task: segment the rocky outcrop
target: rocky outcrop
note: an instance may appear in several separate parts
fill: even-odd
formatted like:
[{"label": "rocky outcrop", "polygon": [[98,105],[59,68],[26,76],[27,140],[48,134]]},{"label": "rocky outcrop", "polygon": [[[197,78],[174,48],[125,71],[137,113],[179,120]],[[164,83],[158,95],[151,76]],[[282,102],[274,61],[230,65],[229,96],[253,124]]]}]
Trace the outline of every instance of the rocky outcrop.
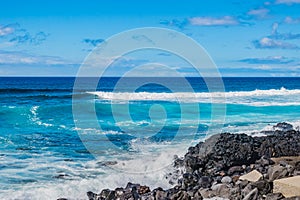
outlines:
[{"label": "rocky outcrop", "polygon": [[190,147],[187,154],[183,158],[182,162],[178,161],[174,163],[182,163],[188,173],[201,173],[199,174],[214,176],[226,172],[231,174],[240,171],[244,171],[243,166],[248,166],[248,171],[250,164],[257,162],[262,165],[269,165],[274,162],[270,160],[271,157],[294,156],[300,156],[300,136],[299,132],[292,130],[284,132],[282,131],[275,131],[274,134],[263,137],[252,137],[245,134],[235,134],[225,133],[212,136],[204,142],[199,143],[194,147]]},{"label": "rocky outcrop", "polygon": [[[177,177],[177,182],[175,186],[169,189],[156,188],[152,190],[148,187],[130,183],[124,188],[117,188],[114,190],[104,189],[99,195],[88,191],[88,196],[89,200],[106,200],[117,199],[148,200],[166,200],[170,199],[185,200],[198,200],[206,198],[219,197],[236,200],[240,199],[246,200],[265,199],[270,200],[285,199],[284,194],[278,193],[273,193],[274,189],[274,181],[280,179],[300,175],[300,132],[294,130],[286,123],[280,123],[272,134],[262,137],[252,137],[245,134],[236,134],[224,133],[212,136],[204,142],[200,142],[196,146],[190,147],[183,158],[176,158],[174,161],[174,174],[170,173],[169,176]],[[178,168],[184,169],[184,173],[178,174],[181,170]],[[288,199],[296,199],[300,197],[291,197]],[[171,179],[172,184],[175,179]]]}]

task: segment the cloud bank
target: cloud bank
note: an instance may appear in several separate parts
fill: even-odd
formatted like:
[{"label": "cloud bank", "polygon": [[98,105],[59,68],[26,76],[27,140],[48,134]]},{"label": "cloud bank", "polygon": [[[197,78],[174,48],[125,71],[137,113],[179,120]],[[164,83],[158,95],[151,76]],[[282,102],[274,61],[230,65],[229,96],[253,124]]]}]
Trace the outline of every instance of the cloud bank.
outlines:
[{"label": "cloud bank", "polygon": [[13,23],[15,24],[9,24],[2,26],[0,24],[0,39],[5,42],[7,42],[18,45],[19,44],[24,44],[26,43],[34,45],[38,45],[45,41],[49,35],[49,34],[46,33],[42,31],[38,32],[34,34],[31,33],[25,29],[21,27],[18,23]]}]

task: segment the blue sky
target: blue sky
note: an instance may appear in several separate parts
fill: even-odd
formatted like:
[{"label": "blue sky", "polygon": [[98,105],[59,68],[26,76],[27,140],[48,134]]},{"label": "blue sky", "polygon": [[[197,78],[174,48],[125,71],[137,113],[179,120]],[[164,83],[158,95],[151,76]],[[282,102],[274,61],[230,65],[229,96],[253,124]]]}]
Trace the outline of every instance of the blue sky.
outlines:
[{"label": "blue sky", "polygon": [[[215,0],[207,1],[195,0],[175,1],[167,0],[137,1],[133,0],[121,1],[92,1],[46,1],[17,1],[1,1],[0,24],[0,76],[74,76],[83,60],[95,46],[114,34],[130,29],[144,27],[157,27],[168,28],[179,31],[194,39],[205,48],[215,62],[223,76],[300,76],[300,0],[273,0],[269,1],[247,0]],[[133,63],[137,64],[158,61],[165,61],[170,65],[174,65],[188,76],[194,75],[191,70],[185,71],[185,63],[174,57],[160,52],[146,52],[133,54],[118,61],[112,70],[112,74],[116,73],[123,67],[132,66]],[[154,74],[160,71],[152,69]]]}]

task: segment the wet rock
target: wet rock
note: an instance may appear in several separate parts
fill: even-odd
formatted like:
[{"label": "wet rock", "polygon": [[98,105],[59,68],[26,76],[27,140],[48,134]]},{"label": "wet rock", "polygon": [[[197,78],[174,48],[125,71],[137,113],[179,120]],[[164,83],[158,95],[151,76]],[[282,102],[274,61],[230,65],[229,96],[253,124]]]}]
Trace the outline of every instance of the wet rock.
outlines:
[{"label": "wet rock", "polygon": [[115,191],[106,190],[102,190],[102,191],[99,196],[100,196],[100,199],[108,200],[112,200],[115,199]]},{"label": "wet rock", "polygon": [[90,191],[88,192],[87,193],[88,199],[91,200],[97,200],[98,199],[98,195]]},{"label": "wet rock", "polygon": [[116,165],[117,163],[117,161],[104,161],[102,162],[97,162],[97,164],[99,167],[102,166],[107,166]]},{"label": "wet rock", "polygon": [[158,188],[153,191],[153,192],[155,195],[154,194],[155,198],[155,199],[160,200],[166,199],[168,195],[168,193],[161,188]]},{"label": "wet rock", "polygon": [[71,176],[67,175],[69,174],[58,174],[60,175],[53,176],[53,178],[60,179],[65,179]]},{"label": "wet rock", "polygon": [[285,122],[280,122],[282,123],[277,123],[277,124],[273,126],[273,130],[276,131],[288,131],[293,130],[293,125],[290,124]]},{"label": "wet rock", "polygon": [[150,188],[147,186],[141,186],[138,188],[138,192],[140,195],[145,194],[150,192]]},{"label": "wet rock", "polygon": [[111,191],[108,189],[104,189],[104,191],[103,189],[99,195],[100,197],[105,198],[108,196]]},{"label": "wet rock", "polygon": [[116,188],[115,191],[116,196],[123,196],[124,193],[124,189],[122,188]]}]

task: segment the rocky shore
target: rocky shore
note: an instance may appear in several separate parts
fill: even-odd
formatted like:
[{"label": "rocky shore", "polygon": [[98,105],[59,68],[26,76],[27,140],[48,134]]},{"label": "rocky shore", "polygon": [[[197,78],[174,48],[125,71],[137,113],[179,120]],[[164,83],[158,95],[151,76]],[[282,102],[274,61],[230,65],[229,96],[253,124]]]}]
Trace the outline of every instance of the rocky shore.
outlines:
[{"label": "rocky shore", "polygon": [[148,186],[143,186],[139,184],[128,183],[125,188],[107,189],[102,190],[100,194],[89,192],[87,194],[89,200],[109,200],[118,199],[123,200],[127,199],[136,200],[166,200],[170,199],[187,200],[216,199],[250,200],[263,199],[270,200],[289,199],[300,200],[300,133],[298,127],[294,129],[290,124],[284,123],[280,123],[273,127],[273,131],[265,132],[266,136],[258,137],[254,137],[244,134],[235,134],[225,133],[214,135],[193,147],[190,147],[184,157],[174,159],[174,172],[168,174],[167,177],[175,186],[169,189],[157,188],[151,190]]}]

